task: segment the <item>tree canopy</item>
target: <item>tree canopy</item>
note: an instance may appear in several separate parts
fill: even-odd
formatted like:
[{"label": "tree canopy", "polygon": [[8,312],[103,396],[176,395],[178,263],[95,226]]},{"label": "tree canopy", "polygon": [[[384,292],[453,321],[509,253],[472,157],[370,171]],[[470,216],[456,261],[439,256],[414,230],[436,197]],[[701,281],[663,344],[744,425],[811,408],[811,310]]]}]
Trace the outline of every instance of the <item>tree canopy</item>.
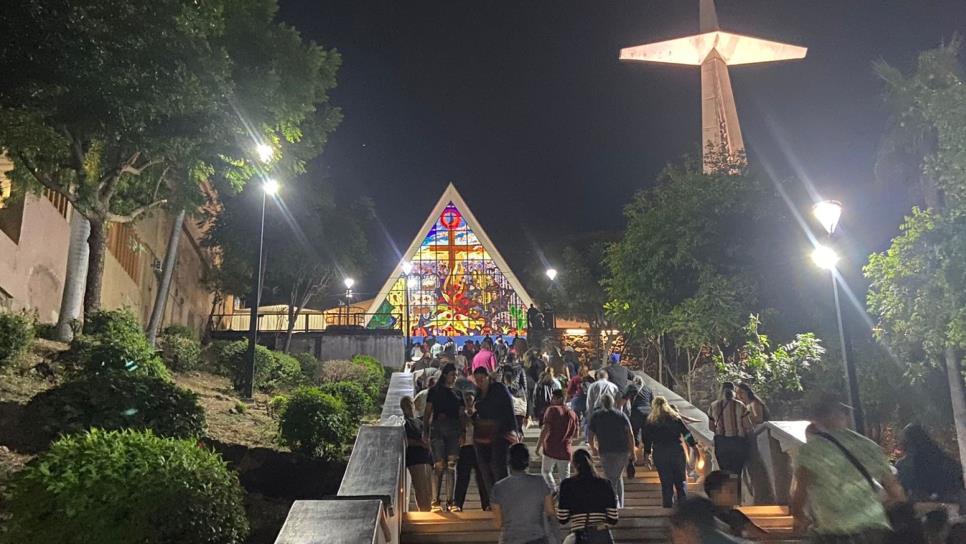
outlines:
[{"label": "tree canopy", "polygon": [[208,180],[221,190],[238,190],[263,168],[253,155],[257,141],[275,148],[273,171],[285,174],[303,171],[305,160],[317,154],[341,116],[337,108],[328,107],[328,92],[334,85],[340,56],[306,41],[293,28],[275,22],[276,0],[243,0],[126,2],[119,0],[14,0],[0,22],[0,55],[5,81],[0,91],[0,143],[15,165],[10,175],[22,188],[46,188],[61,194],[91,223],[90,258],[84,315],[99,308],[107,224],[133,221],[152,208],[164,205],[193,208],[205,199],[198,184]]}]

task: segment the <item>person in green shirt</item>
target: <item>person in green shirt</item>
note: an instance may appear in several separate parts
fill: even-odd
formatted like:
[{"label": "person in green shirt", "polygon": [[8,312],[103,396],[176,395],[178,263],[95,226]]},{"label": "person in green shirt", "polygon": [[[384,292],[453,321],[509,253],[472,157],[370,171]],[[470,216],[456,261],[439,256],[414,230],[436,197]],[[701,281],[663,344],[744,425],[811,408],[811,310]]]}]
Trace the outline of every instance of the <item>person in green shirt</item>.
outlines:
[{"label": "person in green shirt", "polygon": [[[807,431],[807,443],[800,447],[796,460],[795,485],[791,499],[791,509],[797,531],[811,530],[814,544],[878,544],[886,542],[891,531],[881,493],[885,493],[885,502],[890,503],[905,500],[904,491],[892,472],[887,459],[880,447],[874,442],[848,428],[851,408],[830,397],[823,397],[812,409],[812,422]],[[873,481],[865,476],[843,449],[855,459]]]}]

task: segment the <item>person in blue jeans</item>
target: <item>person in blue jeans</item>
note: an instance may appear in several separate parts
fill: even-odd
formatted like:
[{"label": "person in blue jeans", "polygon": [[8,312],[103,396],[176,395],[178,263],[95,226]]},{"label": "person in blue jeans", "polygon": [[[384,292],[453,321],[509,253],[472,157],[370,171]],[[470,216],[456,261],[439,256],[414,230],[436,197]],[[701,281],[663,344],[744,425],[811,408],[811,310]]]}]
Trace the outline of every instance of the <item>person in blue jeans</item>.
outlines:
[{"label": "person in blue jeans", "polygon": [[686,458],[682,441],[688,432],[680,415],[663,396],[656,396],[652,403],[652,408],[646,422],[643,434],[643,448],[645,457],[653,452],[653,462],[660,478],[662,497],[662,507],[669,508],[673,507],[675,496],[678,504],[686,498]]}]

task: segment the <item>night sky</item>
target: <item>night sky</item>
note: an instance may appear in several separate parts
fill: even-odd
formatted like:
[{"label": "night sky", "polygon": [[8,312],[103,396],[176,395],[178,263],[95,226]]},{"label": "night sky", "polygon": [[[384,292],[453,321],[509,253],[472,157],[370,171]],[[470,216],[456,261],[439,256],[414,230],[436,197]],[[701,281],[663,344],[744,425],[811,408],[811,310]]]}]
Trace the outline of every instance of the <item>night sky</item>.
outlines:
[{"label": "night sky", "polygon": [[[313,169],[324,170],[342,195],[372,197],[386,236],[373,242],[374,268],[360,285],[361,296],[374,294],[448,183],[452,180],[516,272],[534,264],[538,248],[560,236],[623,227],[622,208],[635,192],[650,185],[664,165],[700,148],[698,68],[618,62],[619,48],[698,32],[698,0],[555,0],[525,1],[281,0],[280,18],[300,29],[306,37],[341,52],[344,60],[332,101],[343,108],[345,118]],[[966,29],[966,1],[956,0],[718,0],[721,29],[809,47],[806,60],[730,69],[749,159],[780,179],[795,175],[814,184],[824,197],[842,199],[847,207],[842,227],[854,252],[859,256],[887,245],[909,204],[902,189],[876,183],[872,167],[876,148],[885,125],[881,85],[870,64],[880,58],[908,70],[919,53]]]}]

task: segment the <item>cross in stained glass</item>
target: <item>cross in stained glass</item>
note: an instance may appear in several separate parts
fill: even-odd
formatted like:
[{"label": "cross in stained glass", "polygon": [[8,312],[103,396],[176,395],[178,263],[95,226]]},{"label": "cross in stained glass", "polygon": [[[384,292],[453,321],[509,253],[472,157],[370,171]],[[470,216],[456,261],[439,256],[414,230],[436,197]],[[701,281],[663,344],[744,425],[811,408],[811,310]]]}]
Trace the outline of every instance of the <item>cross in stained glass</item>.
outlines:
[{"label": "cross in stained glass", "polygon": [[425,248],[433,252],[446,252],[448,256],[448,274],[455,274],[455,266],[458,254],[464,254],[479,251],[480,247],[478,244],[457,244],[457,229],[462,221],[462,216],[455,206],[451,205],[444,210],[440,217],[440,222],[447,231],[447,236],[448,240],[446,245],[431,245]]}]

